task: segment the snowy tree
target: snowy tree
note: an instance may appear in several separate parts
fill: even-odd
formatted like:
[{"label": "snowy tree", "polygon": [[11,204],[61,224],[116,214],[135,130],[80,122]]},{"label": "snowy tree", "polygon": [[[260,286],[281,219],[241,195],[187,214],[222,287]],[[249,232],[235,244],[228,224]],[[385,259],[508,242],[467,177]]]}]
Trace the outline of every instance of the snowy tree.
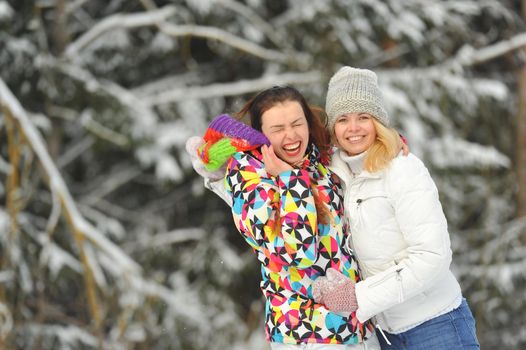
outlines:
[{"label": "snowy tree", "polygon": [[323,106],[328,78],[343,64],[377,71],[389,113],[415,153],[424,159],[435,178],[448,219],[454,247],[454,269],[477,317],[479,336],[483,349],[503,345],[510,349],[521,349],[526,343],[521,327],[526,321],[524,232],[526,220],[514,201],[524,188],[521,140],[517,88],[526,40],[520,0],[401,1],[291,0],[150,0],[0,1],[0,199],[0,346],[7,349],[197,349],[265,349],[259,274],[255,257],[236,232],[227,205],[203,188],[202,181],[193,171],[183,146],[188,136],[202,134],[208,122],[217,114],[236,111],[253,93],[273,85],[290,84],[300,89],[312,103]]}]

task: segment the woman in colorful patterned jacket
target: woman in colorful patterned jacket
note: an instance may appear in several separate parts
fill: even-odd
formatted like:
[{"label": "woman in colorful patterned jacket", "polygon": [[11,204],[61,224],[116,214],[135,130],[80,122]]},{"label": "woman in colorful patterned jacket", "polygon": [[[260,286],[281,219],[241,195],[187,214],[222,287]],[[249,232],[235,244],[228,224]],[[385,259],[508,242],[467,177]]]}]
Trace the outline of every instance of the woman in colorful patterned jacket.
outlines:
[{"label": "woman in colorful patterned jacket", "polygon": [[343,201],[341,188],[337,179],[327,167],[329,158],[329,142],[328,135],[318,116],[307,104],[303,96],[293,87],[274,87],[258,94],[242,108],[239,117],[250,116],[252,128],[268,137],[268,142],[254,141],[254,130],[234,130],[240,126],[224,114],[212,122],[204,138],[208,142],[199,148],[199,154],[202,160],[210,165],[210,154],[229,145],[246,151],[224,156],[229,159],[225,181],[226,188],[232,199],[231,205],[235,224],[246,241],[254,250],[261,265],[262,280],[261,288],[266,299],[266,335],[272,349],[380,349],[373,327],[369,322],[358,322],[354,312],[335,313],[313,300],[312,283],[330,268],[355,281],[360,281],[354,257],[341,249],[347,237],[347,229],[343,222]]}]

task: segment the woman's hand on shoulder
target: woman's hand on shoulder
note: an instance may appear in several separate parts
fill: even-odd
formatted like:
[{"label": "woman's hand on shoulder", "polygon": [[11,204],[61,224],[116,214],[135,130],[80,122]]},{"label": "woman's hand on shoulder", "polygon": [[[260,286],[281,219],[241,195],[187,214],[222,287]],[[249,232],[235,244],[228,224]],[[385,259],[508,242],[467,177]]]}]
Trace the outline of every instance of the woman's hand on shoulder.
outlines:
[{"label": "woman's hand on shoulder", "polygon": [[261,149],[263,158],[263,162],[265,166],[265,171],[272,176],[276,176],[282,172],[294,169],[293,167],[279,158],[277,156],[274,151],[272,146],[263,145]]},{"label": "woman's hand on shoulder", "polygon": [[409,146],[408,147],[407,143],[403,142],[402,145],[401,150],[404,156],[405,156],[409,155],[410,151]]}]

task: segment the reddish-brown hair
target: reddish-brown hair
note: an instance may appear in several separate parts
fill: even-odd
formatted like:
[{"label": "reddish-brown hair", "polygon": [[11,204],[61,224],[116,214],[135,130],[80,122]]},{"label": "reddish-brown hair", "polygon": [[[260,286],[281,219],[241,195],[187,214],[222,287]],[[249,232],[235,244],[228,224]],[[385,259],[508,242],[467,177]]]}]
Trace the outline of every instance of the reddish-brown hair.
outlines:
[{"label": "reddish-brown hair", "polygon": [[303,95],[295,88],[288,86],[274,86],[274,87],[261,91],[246,103],[236,115],[239,120],[248,116],[250,119],[250,125],[258,131],[262,131],[262,114],[277,104],[289,101],[294,101],[299,103],[305,115],[309,128],[309,141],[317,147],[320,152],[321,158],[326,166],[329,160],[330,142],[330,137],[322,121],[326,119],[325,113],[322,108],[308,105]]},{"label": "reddish-brown hair", "polygon": [[[322,120],[326,120],[325,112],[322,108],[315,106],[310,106],[302,94],[295,88],[288,86],[274,86],[274,87],[261,91],[247,102],[236,115],[237,119],[242,119],[248,116],[250,119],[250,125],[258,131],[262,131],[262,115],[268,110],[278,104],[289,101],[293,101],[299,103],[303,111],[307,121],[309,129],[309,142],[315,145],[319,149],[321,161],[324,165],[328,165],[330,158],[330,136],[326,129]],[[319,221],[325,224],[328,223],[328,218],[330,218],[330,214],[327,208],[319,197],[317,189],[317,182],[311,178],[311,186]],[[280,227],[279,211],[277,211],[276,224],[276,228]]]}]

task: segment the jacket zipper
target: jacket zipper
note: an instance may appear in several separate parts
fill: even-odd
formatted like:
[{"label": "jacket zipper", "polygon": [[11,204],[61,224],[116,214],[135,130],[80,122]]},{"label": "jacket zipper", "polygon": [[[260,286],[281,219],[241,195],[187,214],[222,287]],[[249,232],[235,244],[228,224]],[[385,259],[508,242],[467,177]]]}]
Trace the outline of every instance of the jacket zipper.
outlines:
[{"label": "jacket zipper", "polygon": [[370,287],[375,287],[396,275],[398,273],[395,271],[388,274],[381,279],[371,284],[370,283]]},{"label": "jacket zipper", "polygon": [[376,195],[378,196],[373,196],[364,198],[360,198],[356,200],[357,206],[358,207],[365,201],[370,200],[368,199],[379,198],[385,198],[388,196],[382,195]]},{"label": "jacket zipper", "polygon": [[404,300],[403,296],[403,292],[402,281],[401,272],[403,269],[404,268],[400,268],[396,270],[397,275],[396,278],[398,282],[399,290],[399,303],[402,303]]},{"label": "jacket zipper", "polygon": [[403,294],[402,281],[401,272],[404,268],[399,268],[385,276],[381,279],[369,285],[371,286],[368,287],[375,287],[389,279],[393,277],[393,275],[398,282],[399,294],[399,298],[398,302],[401,303],[403,302]]},{"label": "jacket zipper", "polygon": [[[397,275],[396,279],[397,278],[399,289],[399,303],[402,303],[404,299],[403,294],[403,290],[402,281],[401,272],[403,269],[403,267],[401,267],[396,270]],[[397,267],[399,265],[399,261],[396,259],[394,259],[394,262]]]},{"label": "jacket zipper", "polygon": [[[353,231],[351,223],[350,214],[351,214],[348,208],[350,207],[349,204],[348,196],[344,192],[344,214],[348,214],[343,216],[346,223],[348,229],[348,233],[345,246],[347,248],[347,252],[354,257],[357,258],[357,256],[354,251],[354,248]],[[364,278],[361,274],[362,279]]]},{"label": "jacket zipper", "polygon": [[[401,272],[404,268],[400,268],[389,274],[380,280],[370,285],[370,287],[373,287],[378,285],[395,275],[396,280],[398,281],[399,293],[399,297],[398,302],[401,303],[403,302],[403,294],[402,281]],[[382,318],[384,323],[388,328],[390,331],[390,327],[385,316],[383,314],[378,314],[375,318],[377,319],[381,317]],[[376,326],[388,344],[389,344],[389,341],[383,332],[383,331],[379,324],[376,321]],[[395,262],[397,265],[396,261]]]}]

